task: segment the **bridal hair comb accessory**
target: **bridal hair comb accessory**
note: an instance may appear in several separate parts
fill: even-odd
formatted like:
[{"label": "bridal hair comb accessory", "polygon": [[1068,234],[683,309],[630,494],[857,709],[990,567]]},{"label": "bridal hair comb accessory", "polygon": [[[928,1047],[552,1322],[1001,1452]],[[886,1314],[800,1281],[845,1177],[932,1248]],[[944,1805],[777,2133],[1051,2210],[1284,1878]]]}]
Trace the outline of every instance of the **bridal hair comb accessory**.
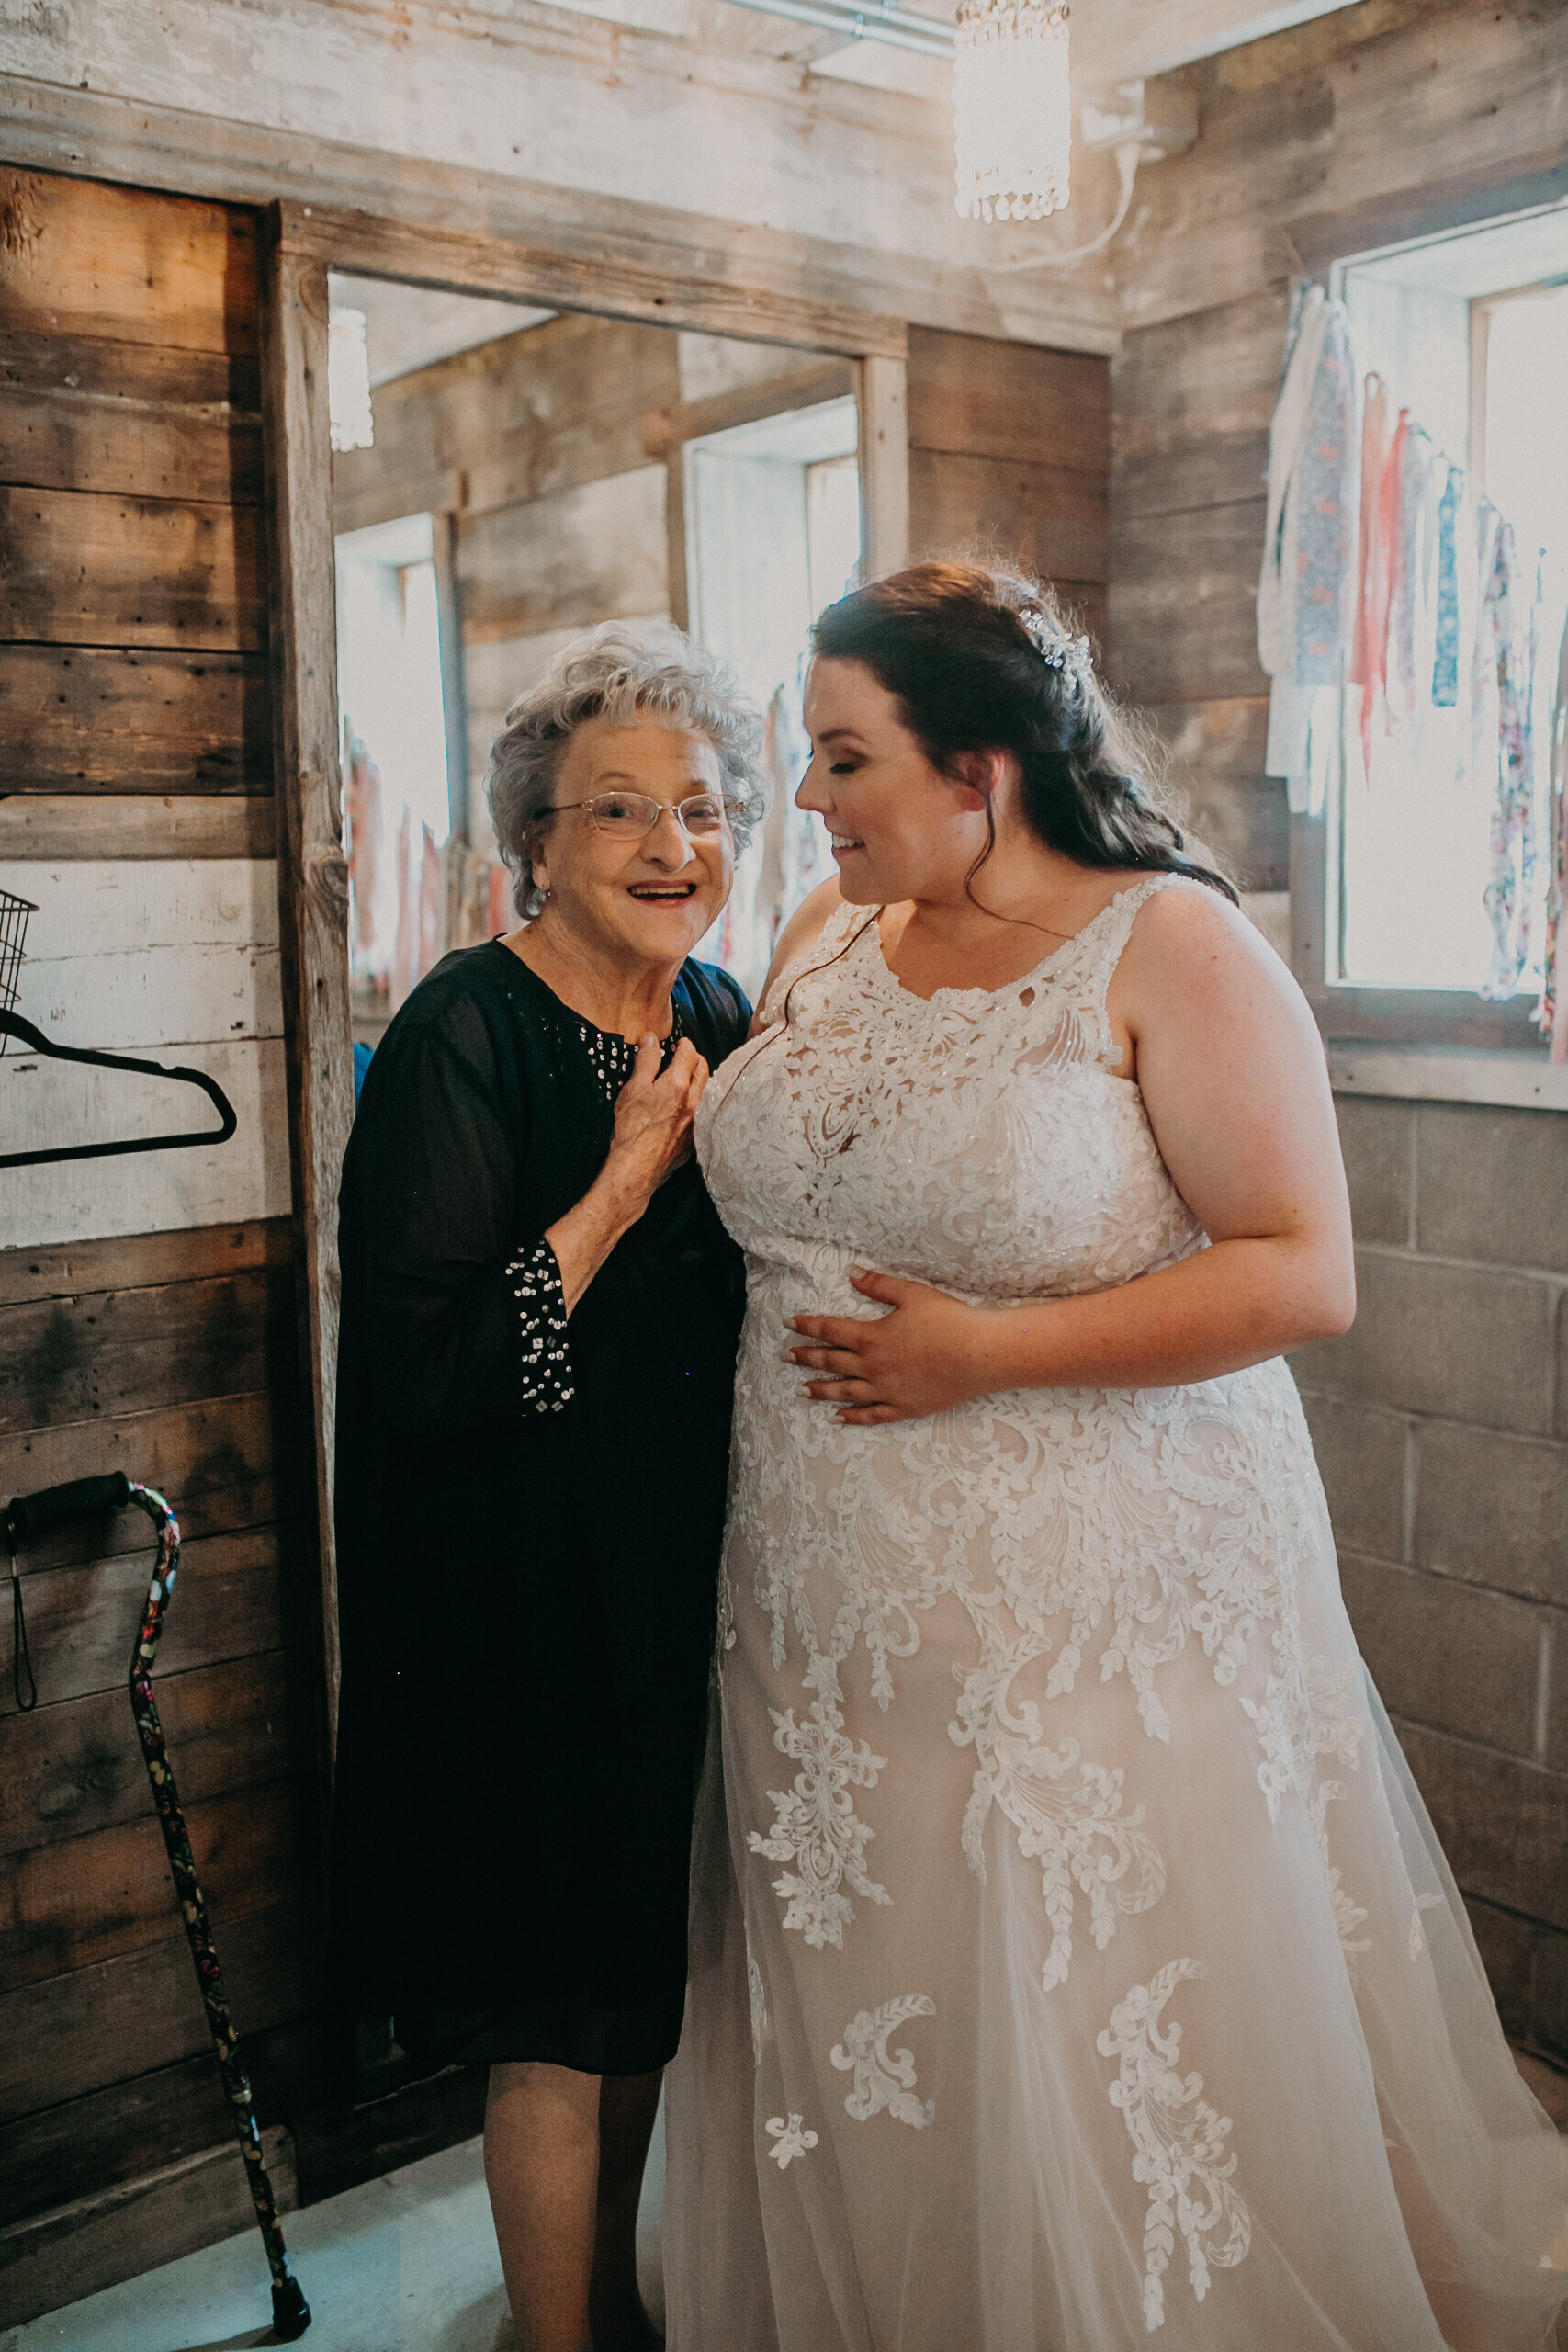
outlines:
[{"label": "bridal hair comb accessory", "polygon": [[1034,647],[1048,666],[1062,671],[1079,690],[1087,685],[1093,671],[1089,641],[1086,636],[1070,634],[1042,611],[1025,608],[1017,616]]}]

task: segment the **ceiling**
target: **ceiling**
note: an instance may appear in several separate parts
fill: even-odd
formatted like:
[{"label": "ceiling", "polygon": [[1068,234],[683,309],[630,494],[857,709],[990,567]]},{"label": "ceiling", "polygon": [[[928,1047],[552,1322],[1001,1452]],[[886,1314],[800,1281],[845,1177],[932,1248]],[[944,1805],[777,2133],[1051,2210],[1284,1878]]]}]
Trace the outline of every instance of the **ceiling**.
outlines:
[{"label": "ceiling", "polygon": [[[1352,0],[1071,0],[1070,30],[1076,85],[1100,92],[1155,75],[1334,12]],[[849,39],[725,0],[558,0],[575,12],[693,41],[705,49],[740,51],[797,62],[812,74],[945,103],[951,93],[951,65],[869,39]],[[916,14],[953,23],[958,14],[958,0],[905,0]]]}]

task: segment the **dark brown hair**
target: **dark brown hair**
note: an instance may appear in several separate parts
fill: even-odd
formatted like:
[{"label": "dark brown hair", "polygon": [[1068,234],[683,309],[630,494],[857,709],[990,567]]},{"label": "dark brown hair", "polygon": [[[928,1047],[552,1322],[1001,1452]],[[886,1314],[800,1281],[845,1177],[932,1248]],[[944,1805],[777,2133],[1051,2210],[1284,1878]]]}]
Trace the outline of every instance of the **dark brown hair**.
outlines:
[{"label": "dark brown hair", "polygon": [[[1049,663],[1024,625],[1024,616],[1069,639],[1071,627],[1049,589],[1021,575],[970,564],[925,562],[856,589],[823,612],[811,635],[817,656],[862,662],[898,702],[904,723],[942,774],[963,775],[965,754],[994,750],[1011,752],[1021,765],[1025,818],[1039,839],[1082,866],[1175,873],[1203,883],[1235,901],[1236,892],[1226,877],[1188,855],[1182,831],[1152,797],[1149,754],[1084,661]],[[994,822],[987,848],[969,874],[971,883],[995,845]]]}]

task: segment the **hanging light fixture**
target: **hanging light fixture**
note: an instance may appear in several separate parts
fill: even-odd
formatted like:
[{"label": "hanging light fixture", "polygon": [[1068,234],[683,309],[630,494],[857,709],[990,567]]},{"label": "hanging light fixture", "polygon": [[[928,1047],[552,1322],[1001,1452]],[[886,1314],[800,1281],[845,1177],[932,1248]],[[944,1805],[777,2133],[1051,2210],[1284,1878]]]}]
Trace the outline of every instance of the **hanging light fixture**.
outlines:
[{"label": "hanging light fixture", "polygon": [[375,446],[366,313],[359,309],[333,306],[330,312],[328,355],[328,390],[332,449],[335,452],[345,452]]},{"label": "hanging light fixture", "polygon": [[1038,220],[1067,207],[1071,135],[1066,0],[962,0],[958,14],[954,60],[955,203],[960,215],[986,220]]}]

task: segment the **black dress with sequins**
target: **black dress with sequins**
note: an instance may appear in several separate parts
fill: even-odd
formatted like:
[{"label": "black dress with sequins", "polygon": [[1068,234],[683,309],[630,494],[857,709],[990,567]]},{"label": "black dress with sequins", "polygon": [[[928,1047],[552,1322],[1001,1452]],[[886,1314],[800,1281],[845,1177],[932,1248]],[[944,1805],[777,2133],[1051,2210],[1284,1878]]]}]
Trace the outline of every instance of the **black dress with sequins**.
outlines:
[{"label": "black dress with sequins", "polygon": [[[604,1163],[634,1048],[581,1020],[503,944],[449,955],[399,1012],[370,1064],[345,1161],[341,1209],[342,1308],[337,1412],[336,1521],[342,1670],[329,1941],[339,2014],[389,2013],[410,2049],[470,2060],[547,2060],[598,2074],[651,2072],[673,2053],[683,2009],[689,1832],[704,1736],[743,1270],[692,1160],[667,1181],[566,1318],[558,1268],[543,1233],[586,1193]],[[715,1066],[744,1037],[750,1007],[727,975],[688,961],[674,989],[675,1027]]]}]

